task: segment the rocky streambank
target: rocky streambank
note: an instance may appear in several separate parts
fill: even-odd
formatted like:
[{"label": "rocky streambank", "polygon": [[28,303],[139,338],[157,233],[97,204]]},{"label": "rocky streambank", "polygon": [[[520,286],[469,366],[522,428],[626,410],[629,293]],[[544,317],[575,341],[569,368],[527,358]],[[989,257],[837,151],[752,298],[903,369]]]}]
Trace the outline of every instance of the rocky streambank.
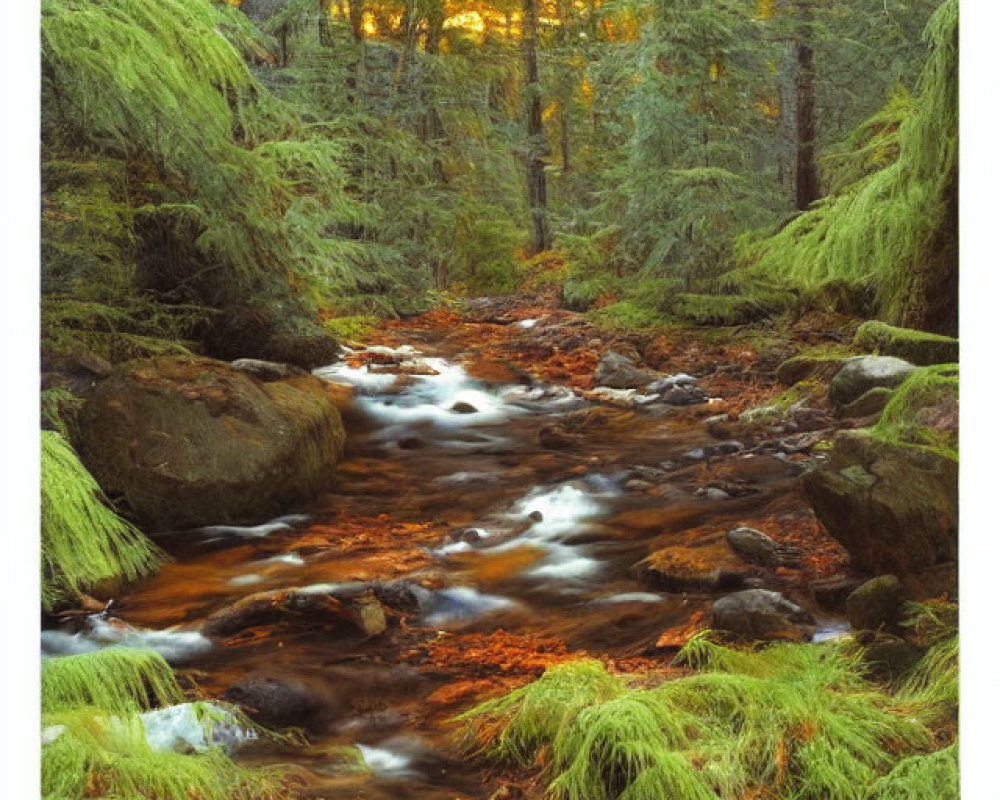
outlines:
[{"label": "rocky streambank", "polygon": [[[45,633],[42,645],[50,655],[118,645],[158,648],[212,696],[235,702],[263,725],[306,727],[310,745],[291,756],[307,775],[306,795],[328,797],[486,798],[503,789],[493,774],[458,756],[447,721],[464,708],[538,678],[548,666],[583,656],[599,657],[612,670],[654,680],[678,673],[670,660],[695,632],[711,627],[735,640],[819,640],[864,627],[872,661],[895,670],[916,652],[899,623],[907,600],[951,593],[955,544],[953,472],[957,470],[957,367],[915,365],[856,347],[849,332],[816,320],[789,339],[709,341],[692,334],[606,332],[578,314],[511,301],[483,302],[463,313],[441,312],[387,325],[374,341],[345,348],[337,362],[309,373],[277,363],[160,358],[120,365],[96,382],[80,415],[81,451],[107,493],[124,502],[149,531],[181,531],[156,537],[175,560],[103,609],[104,597]],[[347,776],[334,751],[358,747],[370,771]],[[858,414],[855,403],[875,390],[880,401]]]}]

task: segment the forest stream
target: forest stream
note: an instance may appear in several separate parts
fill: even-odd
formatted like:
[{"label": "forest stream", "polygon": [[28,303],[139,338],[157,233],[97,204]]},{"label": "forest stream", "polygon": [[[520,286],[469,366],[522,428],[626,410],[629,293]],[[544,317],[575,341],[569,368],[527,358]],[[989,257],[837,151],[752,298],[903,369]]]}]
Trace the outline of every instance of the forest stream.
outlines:
[{"label": "forest stream", "polygon": [[[720,441],[707,433],[703,418],[725,404],[708,390],[707,402],[683,407],[652,403],[623,409],[556,382],[543,382],[490,355],[487,339],[506,341],[538,322],[526,317],[503,324],[468,322],[459,328],[401,323],[382,331],[377,344],[347,351],[345,361],[315,371],[316,376],[354,391],[343,412],[349,436],[334,492],[257,527],[218,526],[160,536],[158,542],[174,559],[155,576],[128,589],[106,613],[92,615],[81,629],[45,630],[42,650],[50,655],[84,652],[110,645],[153,647],[175,665],[183,681],[217,697],[243,680],[261,688],[310,733],[308,747],[261,745],[240,750],[243,760],[299,764],[308,797],[490,797],[497,783],[461,758],[450,719],[476,702],[528,682],[553,663],[583,654],[602,659],[614,672],[641,672],[645,680],[671,673],[671,656],[691,632],[706,626],[711,603],[727,590],[752,586],[780,589],[816,614],[818,638],[835,636],[848,626],[811,605],[807,584],[843,564],[842,552],[820,530],[796,487],[803,465],[785,453]],[[727,531],[745,523],[765,529],[791,553],[786,566],[714,579],[716,590],[665,590],[633,567],[663,546],[682,547],[711,572]],[[350,599],[373,589],[385,610],[384,632],[293,613],[246,626],[221,644],[199,632],[209,615],[252,595],[277,589]],[[369,770],[347,770],[344,746],[357,746]],[[801,541],[805,529],[823,541]],[[696,376],[673,376],[682,383],[702,380]]]}]

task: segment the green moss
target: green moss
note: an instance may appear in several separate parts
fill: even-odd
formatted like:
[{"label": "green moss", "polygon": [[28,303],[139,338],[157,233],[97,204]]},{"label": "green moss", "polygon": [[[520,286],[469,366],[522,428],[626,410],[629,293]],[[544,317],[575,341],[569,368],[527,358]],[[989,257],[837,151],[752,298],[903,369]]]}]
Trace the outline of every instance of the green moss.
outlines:
[{"label": "green moss", "polygon": [[887,775],[875,782],[866,796],[866,800],[924,800],[929,797],[938,800],[958,800],[960,793],[960,780],[958,743],[927,755],[917,755],[904,759]]},{"label": "green moss", "polygon": [[670,306],[670,313],[678,319],[698,325],[725,326],[744,325],[774,316],[785,311],[790,307],[792,300],[791,295],[778,292],[761,292],[753,295],[735,295],[677,294]]},{"label": "green moss", "polygon": [[333,335],[338,341],[355,342],[360,342],[369,337],[373,329],[379,321],[377,317],[369,314],[359,314],[357,315],[331,318],[323,321],[323,327]]},{"label": "green moss", "polygon": [[959,343],[957,339],[926,332],[891,326],[876,320],[871,320],[864,323],[858,328],[854,340],[854,345],[862,350],[898,357],[920,366],[949,363],[958,361]]},{"label": "green moss", "polygon": [[958,460],[958,393],[959,389],[958,364],[928,367],[915,371],[896,390],[885,408],[879,421],[871,430],[872,434],[885,441],[926,447]]},{"label": "green moss", "polygon": [[589,317],[594,323],[603,328],[613,330],[637,331],[646,330],[657,325],[663,324],[664,318],[662,314],[644,307],[637,305],[631,301],[620,301],[590,312]]},{"label": "green moss", "polygon": [[42,431],[41,439],[41,528],[42,601],[45,608],[52,609],[60,602],[72,599],[104,581],[130,581],[154,571],[163,558],[161,552],[133,526],[119,517],[104,504],[100,488],[80,462],[72,448],[57,431]]},{"label": "green moss", "polygon": [[691,676],[668,681],[652,689],[629,689],[625,678],[608,675],[597,662],[574,662],[549,669],[539,681],[463,714],[470,748],[491,757],[521,764],[546,763],[549,796],[565,800],[670,797],[680,800],[735,799],[766,792],[772,798],[863,800],[876,779],[889,774],[903,756],[925,752],[933,742],[928,729],[913,717],[911,700],[902,703],[865,681],[859,653],[835,643],[816,645],[782,644],[755,651],[723,647],[704,634],[692,638],[677,659],[697,671]]},{"label": "green moss", "polygon": [[182,702],[183,697],[172,670],[163,658],[153,651],[127,648],[110,648],[96,652],[59,658],[49,658],[42,662],[41,683],[42,713],[62,712],[85,706],[122,716],[165,705],[171,705]]},{"label": "green moss", "polygon": [[80,799],[98,796],[126,800],[158,799],[168,800],[262,800],[287,796],[281,782],[283,771],[279,769],[249,769],[238,766],[219,748],[194,755],[156,751],[147,742],[141,720],[136,717],[110,719],[94,709],[81,708],[72,712],[43,716],[43,726],[63,726],[63,731],[54,741],[42,747],[42,793],[45,798]]}]

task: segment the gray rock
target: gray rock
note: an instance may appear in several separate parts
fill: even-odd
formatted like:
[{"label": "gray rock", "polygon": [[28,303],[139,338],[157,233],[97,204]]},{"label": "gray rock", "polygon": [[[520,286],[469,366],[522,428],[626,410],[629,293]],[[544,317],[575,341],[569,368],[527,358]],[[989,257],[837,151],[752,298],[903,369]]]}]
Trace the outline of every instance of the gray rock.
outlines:
[{"label": "gray rock", "polygon": [[240,706],[252,720],[266,727],[281,728],[307,725],[323,707],[322,703],[305,684],[298,680],[281,677],[260,676],[241,679],[223,694],[224,699]]},{"label": "gray rock", "polygon": [[730,547],[735,553],[748,562],[764,566],[776,566],[780,563],[779,546],[772,538],[755,529],[748,527],[739,527],[729,531],[726,535],[726,540]]},{"label": "gray rock", "polygon": [[630,359],[614,351],[608,351],[602,357],[595,372],[594,380],[596,386],[604,386],[616,389],[633,389],[646,386],[656,378],[654,374],[637,368]]},{"label": "gray rock", "polygon": [[900,385],[916,368],[913,364],[891,356],[863,356],[851,359],[838,371],[831,381],[829,395],[832,402],[838,406],[844,406],[859,398],[873,388],[882,387],[891,389]]},{"label": "gray rock", "polygon": [[454,404],[451,408],[452,412],[460,414],[473,414],[478,412],[477,408],[468,402],[460,401]]},{"label": "gray rock", "polygon": [[724,597],[715,602],[712,608],[712,627],[717,630],[726,631],[743,638],[756,640],[771,639],[810,640],[815,630],[815,621],[811,614],[777,592],[761,589],[748,589]]},{"label": "gray rock", "polygon": [[662,393],[674,388],[679,387],[692,386],[698,381],[691,376],[683,373],[669,376],[653,381],[646,387],[646,391],[650,393]]},{"label": "gray rock", "polygon": [[290,364],[246,358],[242,358],[231,362],[231,366],[235,369],[248,374],[262,381],[274,381],[306,374],[305,370]]},{"label": "gray rock", "polygon": [[707,396],[705,392],[696,386],[685,385],[687,386],[675,386],[669,389],[662,394],[661,401],[669,405],[680,406],[686,406],[700,404],[707,402]]},{"label": "gray rock", "polygon": [[876,387],[869,390],[853,401],[839,409],[838,416],[842,418],[856,418],[869,416],[881,412],[888,403],[893,394],[893,390],[885,387]]}]

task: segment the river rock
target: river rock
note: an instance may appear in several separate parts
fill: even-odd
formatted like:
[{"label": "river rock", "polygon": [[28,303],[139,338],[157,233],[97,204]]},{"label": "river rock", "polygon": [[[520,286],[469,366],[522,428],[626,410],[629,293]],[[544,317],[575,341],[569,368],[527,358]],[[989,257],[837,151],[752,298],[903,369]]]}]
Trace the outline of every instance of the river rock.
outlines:
[{"label": "river rock", "polygon": [[319,624],[342,624],[369,638],[383,633],[387,627],[384,611],[378,599],[361,584],[347,584],[339,586],[264,591],[245,596],[213,613],[205,619],[201,631],[204,635],[215,638],[228,638],[250,627],[278,623],[285,619],[309,620]]},{"label": "river rock", "polygon": [[109,497],[123,497],[143,526],[153,530],[181,529],[214,524],[250,524],[278,516],[290,503],[311,498],[331,486],[333,467],[341,455],[345,435],[340,416],[320,380],[307,374],[264,384],[226,363],[204,358],[160,357],[121,364],[100,384],[79,413],[79,449],[82,459]]},{"label": "river rock", "polygon": [[734,552],[746,561],[763,566],[775,567],[780,563],[779,546],[772,538],[757,530],[749,527],[739,527],[729,531],[726,535],[727,542]]},{"label": "river rock", "polygon": [[829,392],[830,399],[836,406],[845,406],[875,387],[896,388],[917,368],[913,364],[891,356],[863,356],[850,359],[836,374],[831,381]]},{"label": "river rock", "polygon": [[777,592],[761,589],[747,589],[717,600],[712,607],[712,628],[732,633],[742,638],[755,640],[778,639],[809,641],[815,632],[815,621],[811,614]]},{"label": "river rock", "polygon": [[637,368],[630,359],[614,351],[608,351],[602,357],[595,372],[594,381],[594,386],[604,386],[616,389],[635,389],[646,386],[654,380],[656,376],[649,372]]},{"label": "river rock", "polygon": [[292,678],[266,676],[256,676],[241,679],[222,694],[224,699],[239,706],[254,721],[268,728],[308,727],[311,720],[323,709],[324,705],[304,683]]},{"label": "river rock", "polygon": [[958,552],[958,461],[928,448],[887,441],[863,431],[843,431],[837,434],[826,463],[802,476],[805,493],[822,524],[847,550],[855,567],[870,574],[894,574],[903,579],[939,565],[954,565]]},{"label": "river rock", "polygon": [[450,409],[453,413],[462,414],[471,414],[478,413],[478,409],[470,403],[463,401],[458,401]]},{"label": "river rock", "polygon": [[848,596],[846,606],[848,619],[855,630],[896,630],[903,617],[906,598],[903,585],[897,577],[890,575],[885,575],[870,580],[860,586]]},{"label": "river rock", "polygon": [[697,386],[687,385],[671,387],[661,395],[661,401],[668,405],[679,406],[687,406],[701,404],[707,402],[707,396],[705,392]]},{"label": "river rock", "polygon": [[340,358],[340,346],[328,333],[295,302],[284,300],[273,300],[265,304],[250,306],[228,306],[213,320],[205,334],[207,352],[216,357],[228,360],[250,358],[297,365],[308,370],[333,363]]},{"label": "river rock", "polygon": [[753,574],[753,570],[749,568],[729,551],[722,540],[686,545],[675,545],[658,550],[635,565],[634,570],[638,580],[643,587],[657,591],[702,593],[743,588],[747,578]]},{"label": "river rock", "polygon": [[869,416],[881,412],[888,403],[893,394],[893,390],[885,387],[874,387],[838,410],[838,417],[843,418],[857,418]]}]

